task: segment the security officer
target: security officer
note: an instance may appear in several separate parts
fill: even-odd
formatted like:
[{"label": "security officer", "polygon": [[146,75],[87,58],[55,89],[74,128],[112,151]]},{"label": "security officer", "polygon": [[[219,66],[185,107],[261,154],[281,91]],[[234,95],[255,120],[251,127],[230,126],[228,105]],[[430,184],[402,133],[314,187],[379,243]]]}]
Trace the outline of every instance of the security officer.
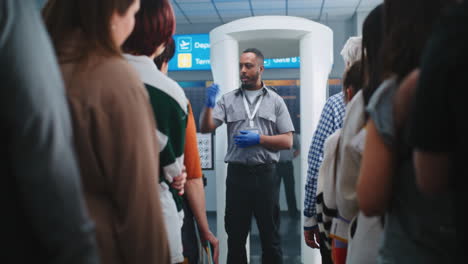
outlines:
[{"label": "security officer", "polygon": [[228,150],[224,160],[228,165],[226,188],[225,228],[228,235],[228,264],[242,264],[247,263],[245,244],[251,225],[252,214],[256,218],[260,235],[262,247],[262,263],[274,264],[282,262],[282,253],[279,232],[279,189],[280,179],[276,173],[276,164],[279,159],[279,150],[290,149],[292,145],[294,128],[288,111],[284,101],[278,94],[263,84],[261,76],[264,70],[264,56],[259,50],[252,48],[243,51],[239,62],[240,71],[241,87],[222,96],[219,101],[215,104],[216,96],[220,88],[215,84],[210,86],[207,92],[206,105],[201,116],[201,132],[205,133],[212,132],[224,122],[227,124],[228,136]]}]

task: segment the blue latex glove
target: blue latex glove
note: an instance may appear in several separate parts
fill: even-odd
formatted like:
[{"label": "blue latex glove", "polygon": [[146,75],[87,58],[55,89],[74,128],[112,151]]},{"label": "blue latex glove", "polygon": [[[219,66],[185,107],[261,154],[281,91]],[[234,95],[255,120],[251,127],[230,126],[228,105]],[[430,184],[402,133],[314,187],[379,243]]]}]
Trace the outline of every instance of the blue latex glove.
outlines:
[{"label": "blue latex glove", "polygon": [[212,85],[207,88],[206,97],[206,101],[205,103],[206,107],[210,108],[214,108],[216,103],[216,98],[219,92],[219,88],[217,84],[213,83]]},{"label": "blue latex glove", "polygon": [[236,145],[241,148],[244,148],[256,145],[260,143],[260,135],[252,131],[240,131],[241,134],[234,137]]}]

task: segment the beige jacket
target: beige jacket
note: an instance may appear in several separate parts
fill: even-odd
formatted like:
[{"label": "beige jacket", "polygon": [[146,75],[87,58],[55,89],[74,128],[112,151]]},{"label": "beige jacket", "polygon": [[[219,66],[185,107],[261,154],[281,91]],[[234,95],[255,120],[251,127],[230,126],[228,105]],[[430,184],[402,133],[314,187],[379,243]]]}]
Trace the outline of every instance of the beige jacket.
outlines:
[{"label": "beige jacket", "polygon": [[358,208],[356,190],[356,186],[359,174],[361,158],[361,154],[355,151],[351,143],[352,140],[365,125],[365,116],[364,101],[362,91],[359,91],[348,104],[346,107],[346,112],[340,137],[336,186],[336,201],[339,214],[348,221],[352,220],[357,214],[359,209]]},{"label": "beige jacket", "polygon": [[[348,246],[346,264],[371,264],[376,263],[377,255],[382,232],[382,228],[379,217],[365,217],[359,210],[357,199],[356,188],[358,180],[364,142],[362,139],[357,143],[358,135],[365,138],[365,134],[359,134],[362,130],[365,125],[365,116],[364,99],[361,91],[359,91],[347,106],[345,118],[341,132],[337,179],[336,201],[339,215],[347,220],[352,222],[348,225],[334,220],[332,228],[335,226],[348,227],[348,233],[346,238],[348,242]],[[351,236],[351,232],[353,224],[356,224],[355,232]]]},{"label": "beige jacket", "polygon": [[158,184],[159,170],[159,155],[154,120],[146,91],[138,76],[127,62],[122,58],[104,58],[92,57],[86,67],[77,68],[75,64],[70,63],[61,65],[73,122],[75,146],[80,166],[84,192],[90,214],[95,223],[101,263],[108,264],[129,263],[150,263],[159,264],[170,263],[169,249],[160,205]]}]

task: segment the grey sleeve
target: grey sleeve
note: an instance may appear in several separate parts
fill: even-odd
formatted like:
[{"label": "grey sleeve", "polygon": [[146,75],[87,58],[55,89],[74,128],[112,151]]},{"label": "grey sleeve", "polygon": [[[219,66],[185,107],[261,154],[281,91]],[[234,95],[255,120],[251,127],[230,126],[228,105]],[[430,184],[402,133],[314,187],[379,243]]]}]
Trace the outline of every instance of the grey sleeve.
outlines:
[{"label": "grey sleeve", "polygon": [[1,122],[7,124],[8,146],[6,151],[9,159],[10,175],[17,186],[10,186],[20,194],[19,202],[24,210],[24,216],[29,222],[40,246],[47,250],[47,255],[50,259],[49,263],[98,263],[94,226],[87,215],[80,184],[80,176],[72,145],[72,133],[68,107],[66,102],[63,84],[51,45],[35,5],[34,1],[5,0],[0,2],[0,61],[3,66],[0,70],[0,77],[4,85],[0,92],[2,101],[0,108]]},{"label": "grey sleeve", "polygon": [[391,79],[383,82],[375,92],[372,96],[370,100],[366,110],[369,114],[369,118],[372,119],[376,126],[378,132],[383,139],[385,144],[392,147],[395,142],[395,135],[394,131],[393,118],[393,101],[397,86],[395,79]]},{"label": "grey sleeve", "polygon": [[225,124],[226,120],[225,99],[225,96],[222,96],[217,102],[215,107],[213,110],[213,118],[217,126],[221,125],[224,121]]},{"label": "grey sleeve", "polygon": [[276,105],[276,121],[277,129],[279,134],[283,134],[289,132],[295,131],[289,112],[283,98],[282,98],[278,96],[278,99]]},{"label": "grey sleeve", "polygon": [[298,133],[294,133],[293,136],[293,149],[296,150],[300,150],[300,140],[298,135],[296,134]]}]

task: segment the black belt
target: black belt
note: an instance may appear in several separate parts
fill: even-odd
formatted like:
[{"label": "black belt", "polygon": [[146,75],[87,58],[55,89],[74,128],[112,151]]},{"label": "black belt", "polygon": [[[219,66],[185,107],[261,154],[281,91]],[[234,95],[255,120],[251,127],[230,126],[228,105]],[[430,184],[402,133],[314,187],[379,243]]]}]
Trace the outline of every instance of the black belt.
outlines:
[{"label": "black belt", "polygon": [[227,164],[233,166],[238,167],[236,166],[241,167],[258,168],[268,168],[275,167],[276,165],[276,163],[272,163],[258,164],[253,164],[235,163],[229,163]]}]

